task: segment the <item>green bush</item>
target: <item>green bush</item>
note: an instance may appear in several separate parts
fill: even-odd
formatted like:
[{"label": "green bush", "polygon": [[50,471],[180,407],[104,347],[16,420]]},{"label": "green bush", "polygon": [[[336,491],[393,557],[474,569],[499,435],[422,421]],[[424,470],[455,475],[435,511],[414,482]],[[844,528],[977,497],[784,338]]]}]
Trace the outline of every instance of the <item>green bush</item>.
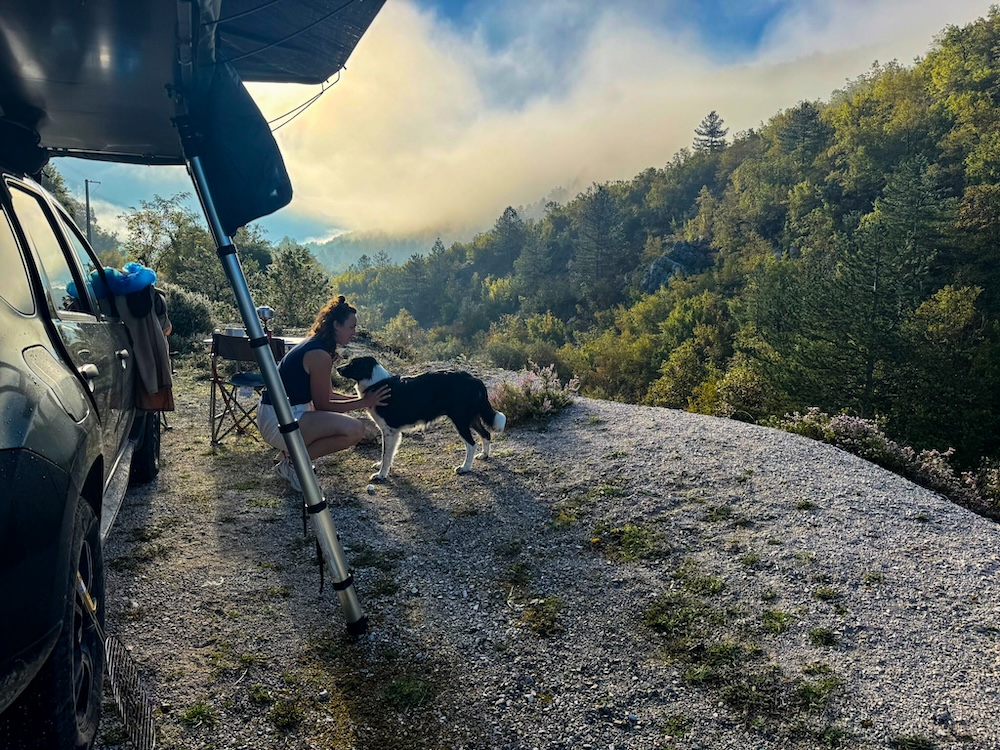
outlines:
[{"label": "green bush", "polygon": [[438,326],[427,331],[418,355],[427,361],[445,361],[457,359],[475,350],[475,346],[471,345],[455,333],[449,326]]},{"label": "green bush", "polygon": [[167,310],[173,329],[169,339],[171,350],[182,352],[194,351],[201,347],[201,340],[210,335],[215,327],[212,315],[212,305],[204,295],[189,291],[177,285],[169,283],[164,283],[156,285],[166,294]]},{"label": "green bush", "polygon": [[381,337],[384,344],[400,356],[407,357],[413,357],[415,353],[423,344],[426,338],[426,334],[419,326],[416,319],[403,307],[386,325],[381,332]]},{"label": "green bush", "polygon": [[511,370],[518,370],[524,367],[528,359],[523,344],[519,342],[514,342],[507,340],[492,338],[487,341],[484,352],[492,363],[501,368]]},{"label": "green bush", "polygon": [[568,372],[559,360],[558,349],[567,343],[569,332],[565,324],[550,313],[533,315],[526,318],[513,315],[505,315],[491,325],[483,346],[486,355],[496,365],[507,370],[520,370],[528,366],[529,362],[555,365],[560,374],[568,377]]},{"label": "green bush", "polygon": [[766,378],[755,368],[753,363],[744,352],[735,354],[718,385],[718,401],[714,415],[746,421],[755,421],[769,412],[775,397],[771,392],[772,387]]}]

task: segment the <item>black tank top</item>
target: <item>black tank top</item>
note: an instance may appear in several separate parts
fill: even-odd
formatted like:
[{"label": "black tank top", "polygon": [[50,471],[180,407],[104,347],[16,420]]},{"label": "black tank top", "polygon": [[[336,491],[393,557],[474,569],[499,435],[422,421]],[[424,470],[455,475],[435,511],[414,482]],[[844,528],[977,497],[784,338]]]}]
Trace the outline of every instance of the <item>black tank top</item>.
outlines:
[{"label": "black tank top", "polygon": [[[311,402],[310,375],[304,370],[303,359],[307,352],[318,349],[326,351],[326,345],[320,340],[313,336],[302,341],[285,354],[278,366],[279,373],[291,406],[307,403]],[[261,404],[272,404],[266,388],[261,394]]]}]

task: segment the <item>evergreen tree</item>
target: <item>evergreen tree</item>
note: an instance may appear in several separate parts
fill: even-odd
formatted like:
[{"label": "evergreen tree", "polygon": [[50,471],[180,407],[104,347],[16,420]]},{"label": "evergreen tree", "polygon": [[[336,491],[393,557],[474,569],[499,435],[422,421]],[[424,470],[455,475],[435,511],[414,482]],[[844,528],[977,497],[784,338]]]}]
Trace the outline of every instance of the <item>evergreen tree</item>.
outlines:
[{"label": "evergreen tree", "polygon": [[815,316],[806,321],[809,330],[820,332],[811,348],[822,347],[827,364],[824,388],[839,408],[850,408],[866,419],[890,411],[898,373],[907,356],[899,328],[928,295],[935,281],[931,272],[940,245],[938,227],[943,207],[919,159],[904,164],[899,173],[890,177],[884,192],[871,213],[863,217],[845,253],[841,255],[831,287],[816,297]]},{"label": "evergreen tree", "polygon": [[725,128],[723,119],[713,110],[707,116],[703,118],[699,126],[695,130],[696,137],[693,143],[693,150],[698,151],[716,152],[723,150],[726,145],[726,136],[729,128]]},{"label": "evergreen tree", "polygon": [[786,112],[779,120],[776,138],[782,153],[790,157],[794,165],[800,170],[809,170],[814,161],[827,146],[833,130],[822,120],[820,108],[812,102],[803,102]]},{"label": "evergreen tree", "polygon": [[328,274],[308,249],[300,245],[290,244],[279,249],[275,254],[267,275],[267,301],[275,310],[276,321],[283,327],[305,327],[311,325],[318,310],[329,298],[332,292]]},{"label": "evergreen tree", "polygon": [[625,246],[623,235],[622,217],[610,191],[605,185],[595,185],[584,198],[576,225],[577,232],[576,249],[571,269],[571,277],[583,308],[589,311],[607,309],[621,300],[624,294],[623,275],[631,271],[633,266],[626,267]]},{"label": "evergreen tree", "polygon": [[484,244],[477,254],[475,261],[484,275],[503,276],[509,275],[513,270],[515,261],[521,253],[527,238],[527,232],[525,224],[513,207],[508,206],[496,221],[492,230],[482,238]]},{"label": "evergreen tree", "polygon": [[552,277],[551,255],[545,242],[536,233],[528,233],[527,241],[514,264],[516,288],[522,299],[521,310],[526,313],[547,311],[544,299],[547,283]]},{"label": "evergreen tree", "polygon": [[997,422],[995,386],[997,370],[995,351],[997,343],[995,326],[987,326],[976,304],[982,289],[947,285],[939,290],[919,306],[904,322],[901,331],[907,354],[896,377],[896,386],[888,422],[906,444],[943,450],[958,446],[958,464],[973,467],[982,455],[995,447]]},{"label": "evergreen tree", "polygon": [[438,281],[428,276],[428,264],[426,256],[414,253],[410,258],[401,268],[402,274],[399,291],[400,297],[398,301],[401,311],[405,310],[412,318],[426,326],[433,324],[437,306],[437,302],[432,292],[438,286]]}]

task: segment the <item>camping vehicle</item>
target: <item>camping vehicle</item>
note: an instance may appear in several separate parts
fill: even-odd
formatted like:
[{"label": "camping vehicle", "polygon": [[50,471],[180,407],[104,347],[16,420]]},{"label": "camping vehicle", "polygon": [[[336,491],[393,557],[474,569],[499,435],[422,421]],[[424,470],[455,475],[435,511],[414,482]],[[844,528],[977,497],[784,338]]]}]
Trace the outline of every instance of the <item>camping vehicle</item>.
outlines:
[{"label": "camping vehicle", "polygon": [[157,414],[136,412],[131,397],[135,376],[128,333],[87,284],[88,275],[101,270],[96,256],[64,210],[34,181],[49,158],[67,156],[146,165],[186,165],[231,285],[303,485],[306,504],[350,632],[359,634],[367,627],[339,541],[295,423],[232,242],[236,229],[289,203],[292,187],[268,125],[243,85],[245,80],[319,85],[341,70],[385,0],[147,0],[138,4],[113,0],[53,0],[41,6],[30,0],[5,0],[0,19],[0,340],[0,742],[4,747],[89,748],[94,742],[99,721],[104,670],[101,641],[79,589],[79,580],[97,603],[97,621],[103,621],[104,599],[102,543],[132,468],[134,479],[152,478],[157,466],[160,423]]},{"label": "camping vehicle", "polygon": [[0,700],[0,711],[20,699],[0,716],[0,737],[14,741],[23,725],[42,738],[93,734],[99,714],[104,649],[95,628],[75,602],[77,574],[98,601],[103,601],[102,541],[129,483],[150,481],[158,474],[160,414],[136,409],[133,341],[107,295],[99,298],[84,280],[101,266],[70,216],[34,180],[0,167],[0,364]]}]

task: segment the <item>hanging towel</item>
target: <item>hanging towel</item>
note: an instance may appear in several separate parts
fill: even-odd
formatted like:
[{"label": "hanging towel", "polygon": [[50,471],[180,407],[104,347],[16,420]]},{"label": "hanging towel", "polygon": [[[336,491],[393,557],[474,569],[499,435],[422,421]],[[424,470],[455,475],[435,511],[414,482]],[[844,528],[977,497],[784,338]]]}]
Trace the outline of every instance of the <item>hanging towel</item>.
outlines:
[{"label": "hanging towel", "polygon": [[156,310],[158,291],[151,284],[138,290],[115,296],[116,307],[132,338],[134,359],[138,373],[136,392],[136,405],[140,410],[153,411],[172,411],[174,407],[170,358],[166,337]]}]

